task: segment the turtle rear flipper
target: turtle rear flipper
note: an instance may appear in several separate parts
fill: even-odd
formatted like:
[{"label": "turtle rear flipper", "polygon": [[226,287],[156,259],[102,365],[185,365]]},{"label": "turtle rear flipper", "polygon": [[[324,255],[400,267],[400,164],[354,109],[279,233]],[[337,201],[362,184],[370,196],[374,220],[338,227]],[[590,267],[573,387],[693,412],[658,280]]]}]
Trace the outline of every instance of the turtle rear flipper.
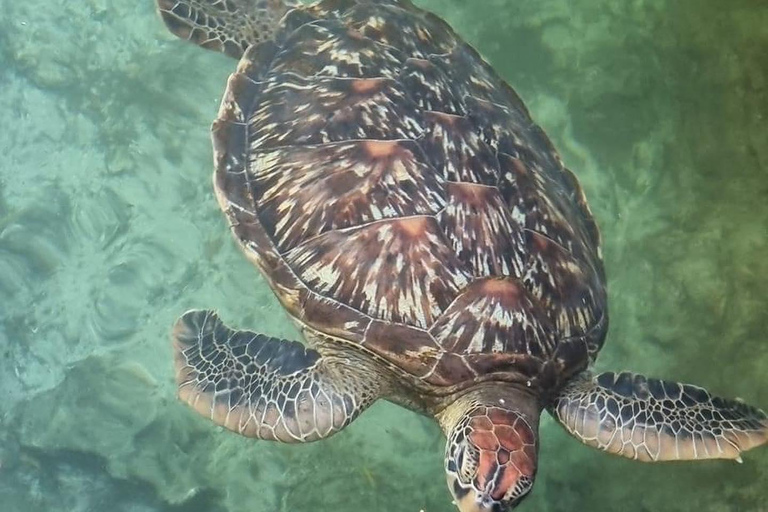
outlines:
[{"label": "turtle rear flipper", "polygon": [[267,0],[263,1],[245,0],[156,0],[159,12],[165,24],[172,33],[181,38],[195,43],[204,48],[222,52],[238,60],[249,46],[272,38],[280,20],[289,10],[299,4],[292,0]]},{"label": "turtle rear flipper", "polygon": [[567,385],[555,399],[549,410],[568,432],[587,445],[618,455],[644,461],[711,459],[740,459],[740,453],[768,442],[768,416],[763,412],[738,400],[730,400],[714,396],[700,387],[673,382],[646,378],[641,375],[626,372],[618,373],[609,372],[593,376],[586,375]]},{"label": "turtle rear flipper", "polygon": [[179,397],[199,413],[220,425],[245,436],[285,442],[308,442],[328,437],[345,427],[377,397],[376,382],[356,374],[352,369],[346,370],[349,374],[343,380],[319,353],[297,342],[281,340],[252,332],[230,330],[213,311],[188,311],[178,319],[173,331],[174,354]]}]

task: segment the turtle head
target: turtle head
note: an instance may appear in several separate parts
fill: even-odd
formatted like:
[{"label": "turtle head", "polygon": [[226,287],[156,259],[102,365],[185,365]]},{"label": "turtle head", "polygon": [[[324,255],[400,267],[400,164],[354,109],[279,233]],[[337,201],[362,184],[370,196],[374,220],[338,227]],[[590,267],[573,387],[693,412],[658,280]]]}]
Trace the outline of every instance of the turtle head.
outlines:
[{"label": "turtle head", "polygon": [[460,512],[507,512],[519,504],[527,495],[533,485],[537,467],[537,444],[538,410],[531,415],[526,407],[519,409],[505,405],[503,398],[501,403],[490,405],[471,404],[446,431],[447,441],[445,463],[448,485]]}]

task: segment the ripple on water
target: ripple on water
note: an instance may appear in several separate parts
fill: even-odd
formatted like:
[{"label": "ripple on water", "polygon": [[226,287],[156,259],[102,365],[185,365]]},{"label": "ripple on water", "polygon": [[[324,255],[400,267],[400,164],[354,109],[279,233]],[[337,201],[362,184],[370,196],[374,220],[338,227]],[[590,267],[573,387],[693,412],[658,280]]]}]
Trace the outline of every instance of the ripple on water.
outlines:
[{"label": "ripple on water", "polygon": [[92,306],[88,320],[89,327],[101,342],[116,343],[135,333],[143,327],[158,307],[158,302],[162,296],[169,280],[172,276],[174,258],[171,252],[159,242],[150,238],[131,238],[116,246],[106,260],[107,267],[103,281],[94,288],[91,300]]},{"label": "ripple on water", "polygon": [[23,291],[29,291],[34,285],[49,278],[66,259],[69,251],[69,245],[65,237],[61,236],[61,218],[69,209],[69,204],[63,196],[54,196],[45,201],[34,201],[34,206],[26,208],[0,219],[0,289],[4,294],[13,295]]},{"label": "ripple on water", "polygon": [[87,197],[82,198],[73,210],[68,223],[68,236],[73,240],[86,241],[102,250],[126,234],[130,225],[132,206],[117,194],[113,189],[105,187]]}]

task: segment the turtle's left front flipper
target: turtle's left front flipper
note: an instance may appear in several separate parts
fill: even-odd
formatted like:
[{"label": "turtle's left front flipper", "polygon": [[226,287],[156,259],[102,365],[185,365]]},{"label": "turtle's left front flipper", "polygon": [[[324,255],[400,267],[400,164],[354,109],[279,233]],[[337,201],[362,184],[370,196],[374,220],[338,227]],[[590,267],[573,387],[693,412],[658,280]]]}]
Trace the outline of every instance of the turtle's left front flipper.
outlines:
[{"label": "turtle's left front flipper", "polygon": [[372,372],[367,371],[364,362],[342,361],[340,365],[298,342],[282,340],[253,332],[229,329],[213,311],[194,310],[186,313],[176,322],[172,335],[179,397],[199,413],[220,425],[245,436],[291,443],[312,441],[328,437],[344,428],[378,397],[384,383]]},{"label": "turtle's left front flipper", "polygon": [[644,461],[711,459],[740,459],[740,453],[768,442],[768,416],[763,412],[738,400],[731,400],[713,396],[702,388],[690,385],[647,378],[641,375],[626,372],[618,373],[609,372],[594,376],[586,375],[567,385],[554,400],[548,410],[567,431],[587,445],[618,455]]}]

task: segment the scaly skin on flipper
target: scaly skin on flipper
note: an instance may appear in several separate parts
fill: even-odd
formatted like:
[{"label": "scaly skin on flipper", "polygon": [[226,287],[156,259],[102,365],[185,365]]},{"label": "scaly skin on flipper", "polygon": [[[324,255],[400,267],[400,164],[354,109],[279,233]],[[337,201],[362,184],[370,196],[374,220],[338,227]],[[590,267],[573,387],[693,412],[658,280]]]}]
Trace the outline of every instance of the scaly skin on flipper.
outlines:
[{"label": "scaly skin on flipper", "polygon": [[242,54],[249,46],[272,38],[278,21],[293,7],[301,4],[292,0],[157,0],[158,8],[163,20],[170,31],[179,37],[197,44],[202,47],[216,51],[220,51],[234,58],[240,58]]},{"label": "scaly skin on flipper", "polygon": [[342,429],[378,397],[380,387],[375,375],[358,375],[353,368],[345,369],[343,379],[317,351],[305,348],[301,343],[282,340],[247,331],[234,331],[225,326],[214,312],[206,311],[189,311],[181,317],[174,328],[173,336],[179,397],[198,412],[220,425],[245,436],[291,443],[312,441],[328,437]]},{"label": "scaly skin on flipper", "polygon": [[647,378],[641,375],[626,372],[618,373],[610,372],[576,379],[557,396],[550,411],[566,430],[587,445],[618,455],[643,461],[689,460],[700,459],[740,459],[740,453],[766,443],[768,439],[768,415],[756,408],[739,401],[717,397],[697,386]]}]

